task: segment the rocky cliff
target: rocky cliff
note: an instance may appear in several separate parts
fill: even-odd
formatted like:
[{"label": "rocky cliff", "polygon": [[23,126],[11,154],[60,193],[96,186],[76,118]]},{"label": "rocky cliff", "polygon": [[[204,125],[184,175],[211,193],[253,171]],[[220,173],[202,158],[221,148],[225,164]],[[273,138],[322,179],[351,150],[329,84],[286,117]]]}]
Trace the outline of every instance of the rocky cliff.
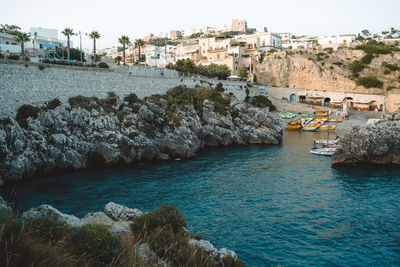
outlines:
[{"label": "rocky cliff", "polygon": [[262,63],[257,65],[256,70],[257,83],[279,87],[300,88],[312,90],[376,94],[385,94],[385,87],[390,86],[398,87],[399,83],[398,78],[400,74],[399,70],[388,73],[382,65],[383,61],[396,66],[400,61],[400,52],[394,52],[382,55],[374,54],[371,62],[365,65],[363,70],[357,74],[361,77],[368,76],[376,77],[385,84],[380,88],[358,86],[355,81],[357,80],[347,66],[355,60],[359,61],[367,54],[362,50],[355,50],[344,48],[337,51],[318,51],[310,49],[306,50],[288,50],[281,52],[276,52],[265,56]]},{"label": "rocky cliff", "polygon": [[369,163],[380,164],[400,164],[400,111],[397,112],[385,114],[384,119],[362,126],[355,126],[347,133],[341,137],[336,151],[332,158],[332,165],[347,164]]},{"label": "rocky cliff", "polygon": [[106,99],[81,97],[71,98],[68,105],[37,108],[29,107],[19,110],[18,121],[11,119],[4,119],[0,124],[0,183],[11,180],[17,180],[27,177],[46,174],[59,170],[88,168],[108,164],[129,164],[140,161],[153,160],[166,160],[174,158],[189,158],[195,156],[198,151],[206,146],[224,146],[236,144],[244,145],[253,143],[278,144],[282,137],[282,128],[280,119],[266,108],[256,108],[237,100],[233,95],[221,94],[214,89],[198,87],[192,90],[182,86],[171,90],[165,95],[157,95],[140,100],[133,93],[122,100],[112,94]]}]

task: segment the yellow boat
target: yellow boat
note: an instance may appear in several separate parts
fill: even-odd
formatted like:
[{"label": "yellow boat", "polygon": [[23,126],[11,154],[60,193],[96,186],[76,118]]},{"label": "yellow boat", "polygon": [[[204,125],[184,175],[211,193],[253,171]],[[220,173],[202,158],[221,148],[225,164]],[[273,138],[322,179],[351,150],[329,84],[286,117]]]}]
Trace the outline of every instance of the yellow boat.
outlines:
[{"label": "yellow boat", "polygon": [[323,125],[319,127],[319,130],[322,131],[326,131],[328,130],[333,131],[335,130],[337,126],[336,125],[332,125],[328,124],[329,125]]},{"label": "yellow boat", "polygon": [[322,116],[328,116],[329,112],[330,111],[324,110],[316,110],[315,113]]},{"label": "yellow boat", "polygon": [[287,125],[285,129],[288,130],[300,130],[302,128],[301,124],[299,125]]},{"label": "yellow boat", "polygon": [[339,123],[341,122],[341,119],[335,118],[330,118],[328,121],[328,122]]}]

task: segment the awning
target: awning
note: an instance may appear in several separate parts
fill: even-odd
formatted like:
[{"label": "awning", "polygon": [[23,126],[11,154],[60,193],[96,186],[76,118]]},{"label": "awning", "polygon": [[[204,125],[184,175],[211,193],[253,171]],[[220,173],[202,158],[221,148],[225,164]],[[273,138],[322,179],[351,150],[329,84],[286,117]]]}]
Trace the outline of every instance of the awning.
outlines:
[{"label": "awning", "polygon": [[227,79],[242,79],[240,77],[236,75],[232,75],[232,76],[227,77]]}]

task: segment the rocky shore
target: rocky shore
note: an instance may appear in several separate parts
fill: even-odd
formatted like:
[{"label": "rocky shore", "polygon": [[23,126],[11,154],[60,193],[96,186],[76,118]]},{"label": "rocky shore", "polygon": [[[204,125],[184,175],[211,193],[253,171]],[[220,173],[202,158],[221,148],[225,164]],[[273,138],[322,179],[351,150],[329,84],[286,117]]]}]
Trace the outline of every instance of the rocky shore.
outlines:
[{"label": "rocky shore", "polygon": [[[220,146],[254,144],[278,144],[282,137],[282,127],[280,119],[266,108],[258,108],[237,100],[233,95],[223,94],[214,89],[199,87],[192,89],[181,86],[170,90],[166,95],[156,95],[140,100],[133,94],[121,99],[111,92],[106,100],[79,96],[69,99],[69,104],[58,105],[49,104],[40,108],[30,107],[20,110],[17,119],[3,119],[0,124],[0,183],[40,175],[45,175],[55,171],[72,169],[74,170],[112,164],[130,164],[141,161],[156,160],[166,160],[176,158],[189,158],[195,156],[197,152],[206,146]],[[27,108],[29,116],[23,113]]]},{"label": "rocky shore", "polygon": [[[206,266],[226,266],[227,261],[232,266],[244,266],[234,251],[224,248],[219,249],[215,247],[208,241],[192,235],[186,230],[186,223],[180,213],[174,207],[165,205],[154,211],[145,213],[137,209],[133,209],[110,201],[101,212],[87,213],[82,219],[72,215],[65,214],[50,205],[41,205],[22,213],[19,219],[13,221],[13,228],[9,230],[14,232],[33,231],[33,229],[44,228],[41,230],[53,232],[55,226],[64,236],[64,243],[73,242],[68,240],[75,232],[88,226],[92,230],[99,226],[104,226],[106,230],[115,240],[135,243],[136,252],[132,256],[141,263],[137,266],[173,266],[178,266],[173,262],[176,260],[169,255],[162,256],[162,251],[159,247],[165,245],[164,242],[172,242],[178,244],[175,246],[189,248],[194,253],[201,251],[203,257],[208,257]],[[7,220],[1,212],[4,210],[11,215],[14,211],[0,195],[0,226],[5,225],[7,232]],[[146,225],[160,224],[156,227],[156,239],[143,237],[152,234],[146,231],[153,230]],[[173,236],[165,237],[158,239],[163,232],[168,233],[170,228],[180,227]],[[17,222],[21,226],[19,231],[15,226]],[[89,265],[96,263],[91,261]],[[96,262],[102,266],[102,262]],[[28,250],[33,249],[28,246]],[[103,255],[97,255],[99,258]]]},{"label": "rocky shore", "polygon": [[350,131],[341,137],[336,151],[332,158],[332,165],[369,163],[378,164],[391,164],[400,165],[400,111],[385,114],[383,119],[362,126],[358,125],[353,127]]}]

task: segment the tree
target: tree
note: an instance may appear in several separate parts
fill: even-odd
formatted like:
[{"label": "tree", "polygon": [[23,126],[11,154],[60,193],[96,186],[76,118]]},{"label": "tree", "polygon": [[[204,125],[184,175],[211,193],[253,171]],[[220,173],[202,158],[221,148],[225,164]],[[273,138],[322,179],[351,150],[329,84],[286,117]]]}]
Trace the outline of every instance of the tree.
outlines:
[{"label": "tree", "polygon": [[365,29],[361,31],[362,35],[364,35],[365,38],[371,35],[369,31],[366,29]]},{"label": "tree", "polygon": [[120,56],[118,56],[114,58],[114,62],[117,63],[118,67],[119,66],[122,59],[122,57]]},{"label": "tree", "polygon": [[146,44],[145,43],[142,39],[137,39],[135,42],[135,47],[138,48],[139,54],[138,61],[141,61],[141,47]]},{"label": "tree", "polygon": [[97,31],[93,30],[89,35],[90,38],[93,39],[93,46],[94,60],[95,64],[97,62],[96,51],[96,40],[100,38],[101,36]]},{"label": "tree", "polygon": [[391,27],[390,31],[390,35],[393,36],[400,32],[400,31],[396,29],[393,27]]},{"label": "tree", "polygon": [[[76,60],[80,61],[80,55],[81,51],[79,49],[71,48],[70,49],[70,60]],[[82,52],[82,57],[83,61],[87,61],[85,59],[85,54],[86,53]],[[68,59],[67,56],[69,55],[65,54],[64,55],[64,59]]]},{"label": "tree", "polygon": [[15,25],[1,24],[0,25],[0,33],[4,33],[14,35],[18,35],[16,34],[20,33],[21,28]]},{"label": "tree", "polygon": [[238,76],[244,79],[247,78],[248,74],[248,71],[246,66],[245,65],[241,65],[239,68],[238,72]]},{"label": "tree", "polygon": [[123,49],[123,65],[126,65],[126,56],[125,51],[127,46],[130,42],[129,37],[125,35],[123,35],[118,39],[120,40],[118,40],[121,45],[122,43]]},{"label": "tree", "polygon": [[67,59],[70,60],[70,36],[72,36],[76,34],[74,33],[72,28],[65,28],[62,32],[62,34],[66,36],[67,38]]},{"label": "tree", "polygon": [[384,34],[384,36],[390,33],[388,32],[390,31],[383,31],[381,32],[383,36]]},{"label": "tree", "polygon": [[21,54],[24,58],[25,55],[24,50],[24,43],[30,41],[30,34],[28,33],[20,32],[15,36],[15,40],[21,44]]}]

